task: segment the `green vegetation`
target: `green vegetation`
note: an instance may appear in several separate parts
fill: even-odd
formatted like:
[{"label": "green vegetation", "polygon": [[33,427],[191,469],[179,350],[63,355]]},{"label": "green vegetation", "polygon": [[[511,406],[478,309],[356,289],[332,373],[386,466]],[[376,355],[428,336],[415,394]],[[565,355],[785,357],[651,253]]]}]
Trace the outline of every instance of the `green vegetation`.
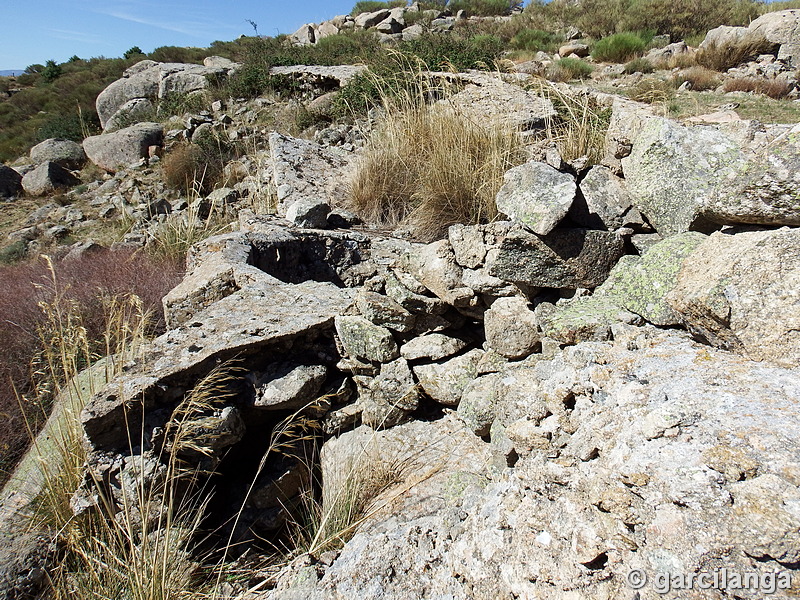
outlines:
[{"label": "green vegetation", "polygon": [[505,15],[509,14],[511,10],[522,5],[522,3],[514,0],[451,0],[447,6],[453,14],[460,10],[464,10],[468,15],[483,16],[490,16]]},{"label": "green vegetation", "polygon": [[516,34],[510,41],[510,46],[515,49],[533,52],[543,51],[550,52],[554,51],[560,39],[555,35],[549,32],[538,29],[523,29]]},{"label": "green vegetation", "polygon": [[628,74],[639,72],[645,74],[652,73],[655,69],[652,63],[646,59],[642,58],[635,58],[626,64],[624,72]]},{"label": "green vegetation", "polygon": [[647,46],[647,42],[638,35],[634,33],[624,32],[605,37],[597,42],[592,50],[592,57],[596,60],[606,62],[625,63],[637,57],[643,53]]},{"label": "green vegetation", "polygon": [[552,63],[547,72],[547,78],[552,81],[561,82],[566,82],[578,79],[582,79],[590,76],[594,69],[591,64],[580,59],[566,57]]},{"label": "green vegetation", "polygon": [[389,9],[406,6],[405,0],[391,0],[383,2],[374,0],[361,0],[355,4],[355,5],[351,11],[351,16],[356,16],[360,14],[374,12],[383,9]]}]

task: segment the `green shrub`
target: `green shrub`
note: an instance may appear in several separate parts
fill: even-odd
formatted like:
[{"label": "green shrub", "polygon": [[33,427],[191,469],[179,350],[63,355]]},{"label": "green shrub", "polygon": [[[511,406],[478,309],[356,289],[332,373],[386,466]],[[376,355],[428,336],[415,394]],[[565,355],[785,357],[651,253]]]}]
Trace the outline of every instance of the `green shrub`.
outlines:
[{"label": "green shrub", "polygon": [[586,78],[592,73],[594,69],[592,65],[580,59],[566,57],[552,63],[547,72],[547,78],[552,81],[563,82]]},{"label": "green shrub", "polygon": [[144,52],[138,46],[134,46],[125,52],[123,56],[125,59],[129,59],[145,55]]},{"label": "green shrub", "polygon": [[521,6],[523,2],[518,2],[514,0],[451,0],[447,6],[453,13],[463,9],[468,15],[483,16],[497,16],[509,14],[513,8]]},{"label": "green shrub", "polygon": [[99,119],[95,113],[91,113],[83,117],[77,112],[52,116],[38,128],[36,132],[36,141],[42,141],[53,138],[70,140],[81,143],[86,136],[86,134],[93,135],[101,132],[101,128]]},{"label": "green shrub", "polygon": [[41,74],[42,79],[47,83],[50,83],[54,81],[62,75],[63,71],[62,67],[53,60],[48,60],[44,68],[42,69]]},{"label": "green shrub", "polygon": [[25,242],[18,240],[0,249],[0,264],[5,265],[10,265],[19,262],[25,258],[27,253],[27,250]]},{"label": "green shrub", "polygon": [[592,51],[592,57],[599,61],[608,62],[624,63],[634,58],[643,53],[647,45],[646,41],[636,34],[627,32],[612,35],[598,41],[595,45]]},{"label": "green shrub", "polygon": [[406,6],[405,0],[392,0],[385,2],[370,0],[359,0],[353,8],[350,14],[353,16],[364,13],[374,12],[383,9],[388,9]]},{"label": "green shrub", "polygon": [[644,58],[635,58],[625,65],[624,73],[631,74],[638,72],[645,74],[652,73],[655,69],[652,63],[648,60]]},{"label": "green shrub", "polygon": [[514,36],[510,42],[511,47],[518,50],[524,50],[533,52],[544,51],[552,51],[557,43],[557,39],[555,35],[546,31],[537,29],[523,29]]},{"label": "green shrub", "polygon": [[425,34],[416,40],[400,43],[400,50],[416,56],[433,70],[453,68],[458,71],[470,69],[492,69],[504,48],[504,44],[500,38],[488,35],[480,35],[464,38],[454,35]]}]

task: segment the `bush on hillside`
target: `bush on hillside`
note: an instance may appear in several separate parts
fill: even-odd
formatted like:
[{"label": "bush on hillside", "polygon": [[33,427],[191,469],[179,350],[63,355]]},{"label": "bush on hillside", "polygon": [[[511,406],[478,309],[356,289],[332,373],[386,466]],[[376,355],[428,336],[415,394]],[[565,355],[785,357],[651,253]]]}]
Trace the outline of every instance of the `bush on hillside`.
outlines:
[{"label": "bush on hillside", "polygon": [[594,69],[592,65],[580,59],[566,57],[552,63],[547,71],[547,79],[557,82],[566,82],[578,79],[583,79],[591,75]]},{"label": "bush on hillside", "polygon": [[516,34],[510,41],[510,46],[517,50],[523,50],[532,52],[545,51],[553,51],[558,42],[557,38],[553,33],[538,29],[523,29]]},{"label": "bush on hillside", "polygon": [[792,90],[792,85],[786,81],[777,79],[768,80],[763,78],[743,77],[744,78],[729,79],[725,81],[724,88],[725,92],[748,92],[765,95],[773,99],[781,99],[787,97]]},{"label": "bush on hillside", "polygon": [[679,87],[688,81],[690,91],[706,91],[716,89],[721,83],[721,78],[718,72],[699,66],[694,66],[680,72],[674,79],[674,86]]},{"label": "bush on hillside", "polygon": [[628,32],[611,35],[602,39],[597,42],[592,50],[592,56],[595,60],[607,62],[625,63],[635,58],[643,53],[647,46],[646,41],[636,34]]},{"label": "bush on hillside", "polygon": [[655,69],[652,63],[648,60],[644,58],[636,58],[627,63],[624,70],[625,74],[632,74],[637,72],[645,74],[652,73]]},{"label": "bush on hillside", "polygon": [[695,56],[695,61],[699,65],[715,71],[723,72],[755,59],[761,54],[772,53],[776,50],[776,45],[767,41],[762,36],[749,34],[731,43],[719,45],[711,44],[698,50]]},{"label": "bush on hillside", "polygon": [[489,35],[478,35],[467,37],[451,35],[426,34],[415,40],[403,42],[399,47],[401,51],[416,56],[433,70],[452,70],[461,71],[469,69],[492,69],[504,49],[504,44],[500,38]]},{"label": "bush on hillside", "polygon": [[454,14],[459,10],[463,10],[470,16],[499,16],[509,14],[513,9],[521,6],[523,3],[515,0],[451,0],[447,6]]},{"label": "bush on hillside", "polygon": [[391,0],[383,2],[372,0],[359,0],[350,12],[351,16],[356,16],[360,14],[374,12],[383,9],[388,9],[406,6],[405,0]]}]

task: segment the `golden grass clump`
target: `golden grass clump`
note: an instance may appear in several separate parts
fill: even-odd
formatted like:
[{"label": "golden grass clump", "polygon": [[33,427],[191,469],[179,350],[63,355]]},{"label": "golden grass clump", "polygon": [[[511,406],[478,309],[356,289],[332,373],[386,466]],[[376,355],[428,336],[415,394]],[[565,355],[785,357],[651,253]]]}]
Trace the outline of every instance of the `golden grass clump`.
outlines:
[{"label": "golden grass clump", "polygon": [[684,82],[688,82],[692,91],[705,91],[714,90],[721,85],[722,80],[719,73],[702,66],[696,65],[682,71],[676,75],[674,80],[676,87],[680,87]]},{"label": "golden grass clump", "polygon": [[756,58],[760,55],[774,52],[776,45],[766,40],[763,35],[750,33],[737,40],[727,44],[710,44],[699,49],[695,56],[695,61],[699,65],[718,72],[724,72]]},{"label": "golden grass clump", "polygon": [[418,62],[400,87],[396,81],[386,82],[375,79],[386,118],[371,134],[351,182],[350,206],[367,221],[380,226],[395,227],[401,225],[408,227],[418,239],[429,241],[443,235],[449,226],[458,223],[476,224],[489,222],[498,216],[494,201],[506,171],[524,161],[520,136],[510,126],[488,119],[480,124],[445,100],[455,91],[452,84],[425,75],[425,66]]},{"label": "golden grass clump", "polygon": [[768,79],[752,77],[740,77],[742,78],[729,79],[725,81],[724,86],[725,92],[733,92],[737,91],[746,92],[751,92],[767,96],[774,99],[781,99],[787,97],[792,90],[792,86],[787,81],[779,79]]}]

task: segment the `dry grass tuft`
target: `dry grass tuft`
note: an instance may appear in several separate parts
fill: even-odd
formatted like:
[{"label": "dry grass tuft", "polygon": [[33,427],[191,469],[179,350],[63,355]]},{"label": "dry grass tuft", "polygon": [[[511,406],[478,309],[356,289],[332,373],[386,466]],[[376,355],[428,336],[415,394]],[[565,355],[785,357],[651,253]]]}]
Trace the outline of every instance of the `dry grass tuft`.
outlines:
[{"label": "dry grass tuft", "polygon": [[366,221],[383,226],[406,225],[419,240],[431,240],[443,235],[449,226],[456,223],[485,223],[495,218],[497,214],[494,198],[501,185],[504,172],[524,160],[520,138],[510,127],[495,122],[477,123],[446,102],[428,103],[432,99],[446,97],[450,90],[438,86],[418,73],[414,84],[400,93],[395,89],[381,89],[381,97],[386,116],[385,120],[369,139],[351,184],[350,204]]},{"label": "dry grass tuft", "polygon": [[792,85],[784,80],[747,77],[731,79],[725,81],[724,86],[725,92],[750,92],[767,96],[774,99],[779,99],[786,98],[792,90]]},{"label": "dry grass tuft", "polygon": [[698,50],[695,56],[696,64],[720,72],[724,72],[756,58],[760,55],[774,52],[776,45],[767,41],[759,35],[748,34],[739,40],[733,43],[721,45],[712,44]]},{"label": "dry grass tuft", "polygon": [[674,86],[679,87],[685,82],[689,82],[691,91],[704,91],[713,90],[720,86],[722,82],[719,73],[708,68],[697,65],[684,70],[674,77]]},{"label": "dry grass tuft", "polygon": [[674,85],[672,81],[663,80],[655,77],[642,79],[630,89],[630,98],[636,101],[650,104],[667,103],[675,98],[676,92]]}]

